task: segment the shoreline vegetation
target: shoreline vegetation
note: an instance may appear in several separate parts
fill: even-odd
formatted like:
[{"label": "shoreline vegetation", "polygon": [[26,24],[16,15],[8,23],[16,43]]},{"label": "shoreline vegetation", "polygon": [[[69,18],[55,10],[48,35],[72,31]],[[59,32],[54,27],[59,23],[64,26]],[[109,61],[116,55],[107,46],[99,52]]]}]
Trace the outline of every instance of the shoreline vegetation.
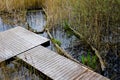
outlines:
[{"label": "shoreline vegetation", "polygon": [[42,6],[43,0],[0,0],[0,11],[7,12],[12,12],[22,10],[28,9],[32,9],[41,8]]},{"label": "shoreline vegetation", "polygon": [[108,64],[106,61],[105,57],[109,54],[110,54],[110,51],[113,50],[112,54],[116,55],[115,56],[120,58],[120,48],[119,50],[120,42],[119,43],[120,35],[120,12],[120,0],[0,0],[0,12],[4,12],[11,13],[29,10],[30,9],[37,9],[42,8],[44,11],[47,18],[47,22],[46,26],[47,30],[49,30],[53,27],[59,26],[63,27],[67,27],[67,30],[71,29],[72,33],[77,34],[77,36],[75,36],[80,38],[78,39],[82,39],[86,44],[87,46],[88,44],[93,51],[94,51],[94,55],[96,55],[99,59],[100,64],[101,62],[101,67],[102,71],[105,71],[108,66]]}]

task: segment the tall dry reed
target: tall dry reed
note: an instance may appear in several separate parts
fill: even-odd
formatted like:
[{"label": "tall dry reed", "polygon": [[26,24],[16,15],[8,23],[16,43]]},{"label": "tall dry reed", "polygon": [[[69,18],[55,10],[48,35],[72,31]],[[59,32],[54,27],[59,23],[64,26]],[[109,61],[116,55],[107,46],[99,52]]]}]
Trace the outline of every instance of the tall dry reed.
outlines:
[{"label": "tall dry reed", "polygon": [[[65,20],[67,20],[68,24],[70,24],[72,28],[73,28],[81,34],[82,34],[87,41],[97,49],[101,51],[104,49],[108,50],[109,49],[111,45],[115,45],[119,42],[118,39],[120,32],[119,34],[120,29],[119,31],[120,22],[119,24],[120,18],[120,7],[119,9],[120,4],[120,0],[46,0],[44,4],[45,7],[45,11],[48,16],[48,23],[49,27],[52,26],[52,27],[56,25],[64,23]],[[113,38],[110,38],[111,37]]]},{"label": "tall dry reed", "polygon": [[44,1],[45,0],[0,0],[0,11],[6,11],[10,12],[16,10],[29,9],[30,9],[33,8],[31,9],[37,8],[41,8],[42,4]]}]

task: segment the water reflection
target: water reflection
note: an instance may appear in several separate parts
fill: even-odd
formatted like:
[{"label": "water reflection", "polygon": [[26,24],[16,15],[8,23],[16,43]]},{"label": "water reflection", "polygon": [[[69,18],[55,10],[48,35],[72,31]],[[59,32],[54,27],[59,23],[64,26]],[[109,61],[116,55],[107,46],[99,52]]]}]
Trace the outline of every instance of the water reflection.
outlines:
[{"label": "water reflection", "polygon": [[46,23],[45,14],[44,16],[43,11],[42,11],[38,10],[40,11],[35,12],[37,11],[29,12],[27,14],[27,21],[29,25],[29,26],[38,31],[43,31],[44,27]]},{"label": "water reflection", "polygon": [[[38,76],[35,74],[31,72],[29,71],[31,70],[29,70],[25,67],[21,65],[11,63],[9,64],[8,65],[3,67],[3,65],[1,69],[0,67],[0,80],[40,80],[39,76]],[[41,80],[43,80],[42,78]]]},{"label": "water reflection", "polygon": [[1,17],[0,18],[0,32],[7,30],[14,27],[14,26],[3,23],[3,21]]}]

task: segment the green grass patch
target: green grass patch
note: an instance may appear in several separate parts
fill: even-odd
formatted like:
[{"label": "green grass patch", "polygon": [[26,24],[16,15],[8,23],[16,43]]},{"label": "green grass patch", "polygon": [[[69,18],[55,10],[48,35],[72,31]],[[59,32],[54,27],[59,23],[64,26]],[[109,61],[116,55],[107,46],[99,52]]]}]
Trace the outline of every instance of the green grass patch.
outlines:
[{"label": "green grass patch", "polygon": [[88,52],[86,56],[84,55],[80,56],[81,62],[86,65],[94,69],[96,69],[97,63],[97,56],[95,55],[91,55],[89,51]]},{"label": "green grass patch", "polygon": [[53,42],[59,45],[60,46],[61,46],[61,42],[58,40],[53,38],[52,41]]}]

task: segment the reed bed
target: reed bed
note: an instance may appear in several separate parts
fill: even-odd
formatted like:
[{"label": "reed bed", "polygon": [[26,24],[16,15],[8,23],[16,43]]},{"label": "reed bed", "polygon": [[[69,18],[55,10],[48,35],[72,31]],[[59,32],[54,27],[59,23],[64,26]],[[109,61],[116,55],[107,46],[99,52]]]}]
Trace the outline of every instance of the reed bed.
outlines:
[{"label": "reed bed", "polygon": [[45,0],[0,0],[0,11],[5,11],[9,12],[17,10],[31,9],[37,8],[41,8],[42,4],[44,1]]},{"label": "reed bed", "polygon": [[[84,36],[84,37],[87,41],[88,42],[98,50],[100,51],[100,53],[104,55],[104,53],[110,49],[112,47],[118,44],[119,43],[119,39],[120,29],[119,30],[120,25],[119,20],[120,22],[120,7],[119,9],[120,4],[120,0],[84,0],[46,0],[44,4],[45,7],[45,11],[47,15],[48,19],[48,25],[52,27],[56,25],[56,26],[61,25],[62,27],[65,22],[70,26],[79,33]],[[109,38],[112,37],[111,39]]]}]

